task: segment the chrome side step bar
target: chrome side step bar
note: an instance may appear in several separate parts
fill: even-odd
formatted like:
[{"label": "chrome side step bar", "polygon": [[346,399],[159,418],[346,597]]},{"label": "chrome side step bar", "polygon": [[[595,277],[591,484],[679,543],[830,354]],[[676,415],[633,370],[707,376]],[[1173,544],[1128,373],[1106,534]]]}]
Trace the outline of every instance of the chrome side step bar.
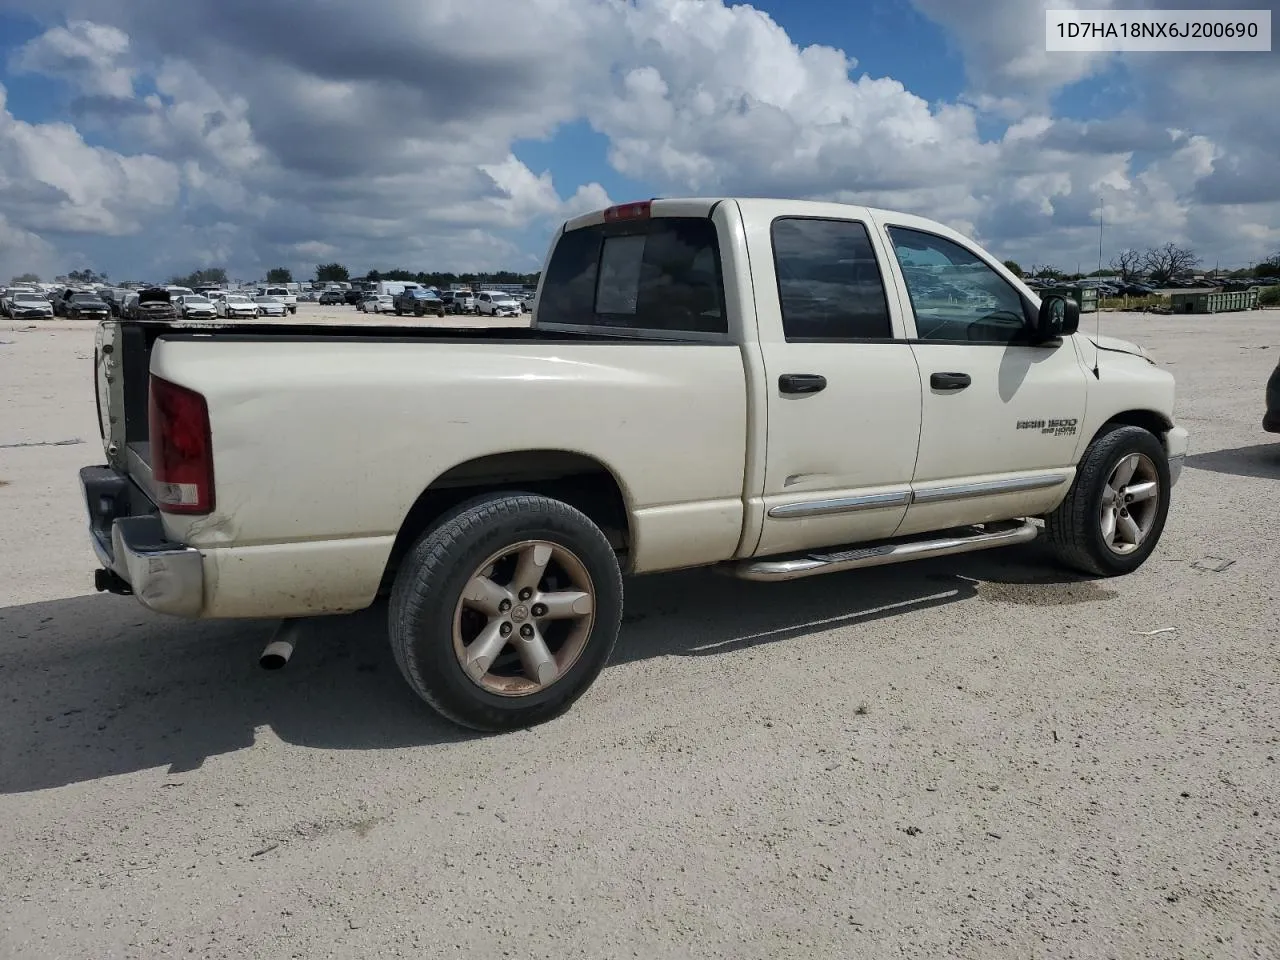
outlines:
[{"label": "chrome side step bar", "polygon": [[1027,542],[1036,538],[1040,529],[1030,521],[1013,521],[965,528],[945,537],[889,542],[852,548],[832,553],[813,553],[785,558],[743,560],[729,566],[726,572],[741,579],[766,582],[791,580],[824,574],[970,552]]}]

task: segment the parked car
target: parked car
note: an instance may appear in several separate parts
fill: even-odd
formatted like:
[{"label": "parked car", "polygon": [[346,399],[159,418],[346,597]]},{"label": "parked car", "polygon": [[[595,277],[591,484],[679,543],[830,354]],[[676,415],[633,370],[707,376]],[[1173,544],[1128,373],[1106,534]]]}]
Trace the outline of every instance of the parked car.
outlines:
[{"label": "parked car", "polygon": [[108,319],[111,315],[109,306],[96,293],[84,292],[75,292],[67,299],[65,306],[65,316],[69,319],[100,320]]},{"label": "parked car", "polygon": [[54,316],[52,304],[43,295],[25,291],[19,291],[8,297],[8,305],[5,311],[6,315],[15,320],[49,319]]},{"label": "parked car", "polygon": [[51,297],[51,302],[56,316],[64,317],[68,316],[68,310],[70,302],[73,296],[84,291],[69,287],[60,289],[56,294]]},{"label": "parked car", "polygon": [[129,294],[122,304],[122,318],[135,321],[172,321],[180,318],[177,309],[167,288],[159,287],[148,287]]},{"label": "parked car", "polygon": [[284,286],[269,286],[258,287],[257,296],[266,296],[274,298],[285,306],[288,313],[297,314],[297,296]]},{"label": "parked car", "polygon": [[354,287],[341,292],[343,302],[348,305],[357,306],[370,291],[363,289]]},{"label": "parked car", "polygon": [[[154,611],[196,618],[284,618],[263,664],[282,666],[310,617],[364,609],[389,592],[389,633],[397,664],[413,690],[448,719],[479,730],[519,730],[565,712],[608,662],[622,618],[622,576],[708,566],[749,581],[776,581],[1027,542],[1041,535],[1065,565],[1098,577],[1136,571],[1158,546],[1189,438],[1174,419],[1174,378],[1133,344],[1080,332],[1077,304],[1057,295],[1037,299],[999,260],[959,233],[925,218],[833,203],[734,198],[645,201],[574,217],[554,234],[532,326],[471,330],[407,327],[380,336],[359,325],[318,326],[263,339],[213,328],[195,338],[180,327],[132,331],[129,323],[103,323],[95,356],[106,462],[80,471],[100,589],[129,593]],[[936,298],[915,288],[924,273],[944,274],[965,298]]]},{"label": "parked car", "polygon": [[376,314],[385,313],[395,313],[394,298],[388,295],[372,294],[367,294],[361,301],[358,308],[361,312]]},{"label": "parked car", "polygon": [[442,317],[446,314],[443,300],[434,292],[422,287],[414,287],[406,289],[392,300],[394,312],[398,317],[407,314],[419,317],[430,315]]},{"label": "parked car", "polygon": [[214,319],[217,315],[213,302],[206,297],[195,294],[177,296],[175,300],[180,314],[186,320],[197,320]]},{"label": "parked car", "polygon": [[514,317],[519,315],[522,311],[520,302],[513,295],[498,291],[481,291],[477,297],[477,314],[498,317]]},{"label": "parked car", "polygon": [[1134,297],[1145,297],[1154,295],[1156,292],[1155,288],[1145,284],[1136,282],[1129,282],[1121,285],[1120,292],[1122,295]]},{"label": "parked car", "polygon": [[265,317],[285,317],[288,312],[287,305],[274,296],[259,295],[252,298],[259,311],[259,315]]},{"label": "parked car", "polygon": [[462,291],[450,291],[451,299],[448,305],[451,313],[460,314],[469,314],[476,313],[477,308],[475,294],[467,289]]},{"label": "parked car", "polygon": [[1265,394],[1265,410],[1263,420],[1263,429],[1268,432],[1280,433],[1280,361],[1267,382]]},{"label": "parked car", "polygon": [[346,301],[342,290],[325,290],[320,295],[318,301],[320,305],[335,305],[342,304]]},{"label": "parked car", "polygon": [[13,286],[0,290],[0,315],[7,316],[12,316],[12,310],[15,299],[20,295],[35,295],[44,297],[43,293],[38,289],[28,286]]},{"label": "parked car", "polygon": [[242,294],[227,294],[215,302],[215,309],[218,317],[228,319],[256,319],[260,314],[259,305],[252,299]]}]

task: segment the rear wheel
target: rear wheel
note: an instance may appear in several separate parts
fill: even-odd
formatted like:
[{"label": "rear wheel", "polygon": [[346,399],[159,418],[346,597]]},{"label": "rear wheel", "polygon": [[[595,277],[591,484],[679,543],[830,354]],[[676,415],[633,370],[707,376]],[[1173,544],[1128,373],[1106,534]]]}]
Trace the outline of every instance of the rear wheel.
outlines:
[{"label": "rear wheel", "polygon": [[1157,546],[1165,525],[1169,504],[1170,477],[1166,452],[1160,440],[1143,428],[1119,425],[1095,438],[1086,450],[1065,501],[1046,520],[1047,539],[1063,563],[1088,574],[1111,577],[1131,572],[1141,566]]},{"label": "rear wheel", "polygon": [[621,620],[622,585],[618,560],[604,533],[582,513],[559,501],[530,494],[489,495],[463,504],[425,533],[402,562],[392,589],[388,630],[398,666],[414,691],[449,720],[478,730],[501,731],[531,726],[561,715],[586,691],[606,663],[614,645]]}]

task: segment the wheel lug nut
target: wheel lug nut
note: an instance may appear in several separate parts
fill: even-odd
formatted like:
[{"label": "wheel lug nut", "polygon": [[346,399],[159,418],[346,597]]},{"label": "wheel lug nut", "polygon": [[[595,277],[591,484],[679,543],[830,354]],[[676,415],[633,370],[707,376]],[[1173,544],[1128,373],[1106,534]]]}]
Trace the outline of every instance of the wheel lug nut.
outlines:
[{"label": "wheel lug nut", "polygon": [[513,627],[510,622],[503,622],[500,627],[500,634],[505,637],[511,634]]},{"label": "wheel lug nut", "polygon": [[523,601],[529,599],[532,595],[532,589],[526,587],[519,591],[519,599]]},{"label": "wheel lug nut", "polygon": [[543,604],[540,603],[533,605],[531,612],[534,617],[541,617],[545,616],[549,609]]},{"label": "wheel lug nut", "polygon": [[505,613],[511,609],[512,604],[510,600],[505,599],[500,602],[499,607],[500,612]]},{"label": "wheel lug nut", "polygon": [[528,639],[532,638],[534,634],[534,630],[532,626],[527,623],[520,628],[520,633],[523,638]]}]

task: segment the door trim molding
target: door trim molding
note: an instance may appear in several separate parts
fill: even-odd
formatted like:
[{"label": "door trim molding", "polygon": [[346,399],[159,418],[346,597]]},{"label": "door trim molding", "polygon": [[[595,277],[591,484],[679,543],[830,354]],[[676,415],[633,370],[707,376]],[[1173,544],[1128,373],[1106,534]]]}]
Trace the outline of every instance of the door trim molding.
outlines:
[{"label": "door trim molding", "polygon": [[911,501],[911,491],[905,491],[805,501],[774,506],[768,510],[769,517],[775,519],[798,519],[891,507],[906,507]]},{"label": "door trim molding", "polygon": [[771,519],[802,519],[894,507],[906,507],[915,503],[926,504],[1045,489],[1063,484],[1070,479],[1070,474],[1050,474],[989,481],[984,481],[911,491],[905,491],[803,501],[773,506],[767,512]]},{"label": "door trim molding", "polygon": [[932,503],[986,496],[1044,489],[1060,485],[1070,479],[1069,474],[1053,474],[989,481],[982,481],[951,486],[930,488],[912,491],[912,503]]}]

